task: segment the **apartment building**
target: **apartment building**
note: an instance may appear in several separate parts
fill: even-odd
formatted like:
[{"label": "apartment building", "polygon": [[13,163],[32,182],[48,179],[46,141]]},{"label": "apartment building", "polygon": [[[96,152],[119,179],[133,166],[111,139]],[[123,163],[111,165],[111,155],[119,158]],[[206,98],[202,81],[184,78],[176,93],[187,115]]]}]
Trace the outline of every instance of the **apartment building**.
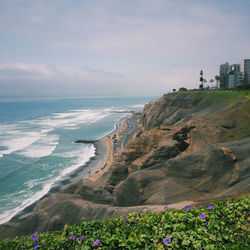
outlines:
[{"label": "apartment building", "polygon": [[243,83],[246,84],[250,84],[250,59],[244,59],[241,64],[241,70],[243,77]]},{"label": "apartment building", "polygon": [[228,62],[226,62],[220,65],[220,75],[219,73],[220,79],[220,87],[225,88],[227,88],[228,80],[228,74],[230,70],[230,66]]}]

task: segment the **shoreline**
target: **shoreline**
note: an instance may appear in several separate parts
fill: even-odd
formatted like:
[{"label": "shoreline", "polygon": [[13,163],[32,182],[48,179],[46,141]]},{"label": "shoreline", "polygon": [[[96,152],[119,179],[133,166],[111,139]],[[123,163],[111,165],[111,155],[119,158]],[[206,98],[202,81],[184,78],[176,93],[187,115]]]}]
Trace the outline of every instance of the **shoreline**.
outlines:
[{"label": "shoreline", "polygon": [[126,117],[118,121],[118,123],[116,123],[116,128],[110,134],[105,137],[102,138],[102,140],[104,140],[108,149],[107,151],[107,155],[106,159],[102,165],[102,167],[100,168],[88,178],[94,182],[98,180],[101,175],[108,170],[112,163],[114,159],[115,154],[114,145],[114,141],[112,138],[112,137],[115,133],[118,139],[120,135],[127,127],[127,120],[132,116],[126,116]]},{"label": "shoreline", "polygon": [[114,153],[113,152],[113,143],[112,136],[119,133],[124,130],[124,124],[126,124],[126,120],[129,119],[130,115],[128,115],[120,120],[114,124],[114,129],[104,136],[92,143],[94,144],[95,150],[95,156],[91,157],[87,162],[76,169],[70,173],[66,175],[61,179],[55,182],[47,193],[39,199],[23,209],[13,216],[12,218],[5,222],[0,224],[1,225],[10,222],[15,222],[25,218],[32,214],[35,210],[39,202],[46,198],[47,198],[63,190],[69,186],[85,178],[94,181],[105,171],[109,168],[113,160]]}]

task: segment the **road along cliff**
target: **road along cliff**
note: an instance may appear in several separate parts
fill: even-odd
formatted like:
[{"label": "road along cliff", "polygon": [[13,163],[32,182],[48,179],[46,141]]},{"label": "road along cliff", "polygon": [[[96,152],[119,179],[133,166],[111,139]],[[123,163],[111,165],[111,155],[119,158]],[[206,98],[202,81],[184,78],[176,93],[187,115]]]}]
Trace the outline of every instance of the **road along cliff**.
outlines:
[{"label": "road along cliff", "polygon": [[113,194],[115,205],[120,206],[163,204],[179,202],[185,200],[201,200],[233,195],[249,192],[250,154],[250,106],[249,93],[235,92],[187,92],[183,93],[174,93],[166,95],[154,102],[146,105],[140,119],[139,128],[133,138],[119,156],[115,160],[108,174],[99,180],[99,184]]},{"label": "road along cliff", "polygon": [[82,221],[125,215],[133,211],[141,211],[162,209],[164,205],[174,204],[172,206],[181,208],[187,204],[197,205],[213,199],[223,199],[228,197],[241,195],[250,191],[250,103],[249,92],[180,92],[165,95],[154,102],[147,104],[138,119],[138,128],[130,140],[124,144],[115,156],[111,166],[93,181],[89,179],[84,179],[41,201],[33,214],[23,219],[6,223],[0,226],[0,237],[4,238],[31,233],[35,231],[60,230],[66,224],[73,224]]}]

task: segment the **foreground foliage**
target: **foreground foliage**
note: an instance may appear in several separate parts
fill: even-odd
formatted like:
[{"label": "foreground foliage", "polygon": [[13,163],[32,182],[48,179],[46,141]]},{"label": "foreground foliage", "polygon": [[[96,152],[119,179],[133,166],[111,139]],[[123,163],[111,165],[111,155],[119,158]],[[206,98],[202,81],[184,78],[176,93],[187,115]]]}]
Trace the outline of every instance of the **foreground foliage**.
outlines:
[{"label": "foreground foliage", "polygon": [[163,248],[168,249],[248,249],[249,243],[248,231],[249,227],[249,196],[244,196],[237,200],[228,200],[224,202],[220,202],[214,201],[208,206],[199,209],[186,206],[183,210],[171,209],[165,206],[162,212],[156,213],[154,211],[143,214],[133,213],[125,217],[100,221],[83,222],[83,223],[71,226],[67,226],[60,232],[49,232],[43,233],[37,232],[27,237],[19,237],[12,239],[0,241],[0,249],[159,249]]}]

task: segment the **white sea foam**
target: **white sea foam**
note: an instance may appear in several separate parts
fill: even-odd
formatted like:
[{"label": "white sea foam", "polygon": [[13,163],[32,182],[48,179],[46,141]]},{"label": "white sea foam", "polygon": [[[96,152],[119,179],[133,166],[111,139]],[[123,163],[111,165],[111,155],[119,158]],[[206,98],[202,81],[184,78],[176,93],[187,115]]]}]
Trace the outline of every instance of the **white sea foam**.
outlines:
[{"label": "white sea foam", "polygon": [[[57,128],[61,128],[71,130],[77,129],[80,124],[91,124],[96,122],[99,120],[104,118],[110,114],[111,108],[99,110],[91,110],[87,109],[79,110],[73,110],[68,112],[62,113],[56,113],[51,117],[30,120],[21,122],[16,124],[12,124],[8,125],[0,124],[0,144],[4,149],[0,150],[0,158],[4,156],[12,153],[18,151],[23,151],[18,153],[28,157],[33,157],[37,158],[49,155],[55,150],[55,143],[48,143],[46,146],[46,143],[40,142],[40,138],[47,135],[50,131],[51,132]],[[30,125],[36,125],[35,132],[24,132],[29,129]],[[38,144],[32,145],[39,140]]]},{"label": "white sea foam", "polygon": [[64,118],[73,117],[77,115],[79,113],[75,112],[76,113],[73,112],[71,113],[55,113],[54,116],[55,118],[59,118],[63,119]]},{"label": "white sea foam", "polygon": [[23,151],[20,153],[18,154],[25,156],[25,157],[34,158],[39,158],[51,155],[56,148],[56,146],[43,146],[35,145],[28,149]]},{"label": "white sea foam", "polygon": [[66,158],[75,158],[82,154],[83,149],[76,149],[78,150],[68,151],[69,152],[54,153],[53,156],[56,156]]},{"label": "white sea foam", "polygon": [[[42,190],[39,191],[34,194],[28,193],[25,194],[26,199],[19,205],[15,208],[7,211],[1,214],[0,215],[0,224],[4,223],[10,220],[13,216],[44,196],[44,195],[48,193],[54,183],[62,178],[66,175],[75,170],[86,163],[89,159],[95,155],[95,148],[92,144],[88,146],[83,148],[83,150],[78,158],[74,161],[72,166],[63,170],[60,175],[53,179],[51,179],[47,181],[45,181],[41,178],[38,180],[30,181],[25,184],[29,187],[34,187],[37,183],[41,184],[43,181],[43,186]],[[13,198],[15,197],[17,202],[19,202],[19,199],[17,193],[15,194],[7,197],[7,198],[11,198],[13,203]],[[29,191],[30,189],[26,190]]]},{"label": "white sea foam", "polygon": [[22,132],[18,126],[16,125],[18,124],[0,124],[0,136],[11,135],[17,135],[21,133]]},{"label": "white sea foam", "polygon": [[[51,143],[49,138],[48,137],[48,142],[43,140],[46,136],[52,129],[50,128],[33,128],[33,129],[29,128],[31,124],[28,124],[24,122],[25,121],[16,124],[4,125],[0,124],[1,133],[0,134],[0,146],[4,149],[0,150],[0,158],[4,156],[18,151],[22,151],[27,152],[26,148],[30,147],[35,143],[41,139],[41,156],[44,156],[49,153],[45,151],[53,152],[52,147],[56,144],[55,143]],[[49,147],[48,149],[42,146],[46,146],[47,143]],[[39,158],[39,154],[35,153],[33,154],[36,154]],[[30,129],[32,131],[26,132]],[[30,153],[27,153],[27,157],[28,155]]]},{"label": "white sea foam", "polygon": [[78,125],[83,124],[90,124],[94,123],[110,114],[110,111],[100,110],[73,110],[75,111],[70,111],[66,113],[58,113],[54,114],[51,118],[33,120],[29,121],[29,123],[34,125],[38,125],[44,128],[57,129],[55,128],[72,129],[76,129]]},{"label": "white sea foam", "polygon": [[5,140],[1,141],[1,146],[8,148],[0,151],[0,155],[7,155],[12,153],[23,149],[32,144],[40,138],[39,134],[26,133],[21,137],[14,138],[10,138],[7,140]]},{"label": "white sea foam", "polygon": [[85,147],[84,153],[80,154],[80,155],[77,159],[72,162],[73,165],[70,167],[63,170],[61,174],[61,178],[73,171],[75,170],[81,166],[88,162],[91,157],[95,156],[95,148],[92,144]]},{"label": "white sea foam", "polygon": [[57,143],[58,145],[59,136],[55,135],[48,135],[42,137],[33,144],[27,147],[19,153],[21,155],[32,158],[38,158],[47,156],[51,155],[56,148]]},{"label": "white sea foam", "polygon": [[[25,199],[20,205],[13,209],[7,211],[1,214],[0,215],[0,224],[4,223],[10,220],[14,215],[18,213],[38,200],[46,194],[50,189],[53,183],[51,182],[45,185],[42,190],[32,195],[30,193],[29,198]],[[16,198],[18,203],[19,199],[19,198]],[[12,199],[12,203],[14,202]],[[27,196],[27,195],[28,194],[24,195]],[[12,198],[13,200],[13,197]]]},{"label": "white sea foam", "polygon": [[137,105],[131,105],[127,107],[134,108],[144,108],[145,104],[135,104]]}]

